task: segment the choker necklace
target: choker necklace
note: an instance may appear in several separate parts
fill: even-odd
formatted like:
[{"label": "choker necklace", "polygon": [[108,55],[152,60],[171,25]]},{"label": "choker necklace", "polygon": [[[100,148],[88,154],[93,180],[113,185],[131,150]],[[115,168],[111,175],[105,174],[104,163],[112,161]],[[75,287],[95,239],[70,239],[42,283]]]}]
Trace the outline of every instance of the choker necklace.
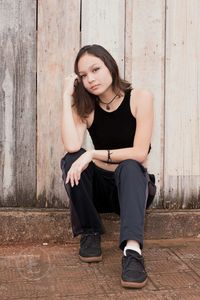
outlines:
[{"label": "choker necklace", "polygon": [[109,106],[115,99],[118,95],[116,94],[111,100],[111,101],[107,103],[102,101],[99,97],[99,102],[106,105],[106,109],[109,110],[110,110],[110,106]]}]

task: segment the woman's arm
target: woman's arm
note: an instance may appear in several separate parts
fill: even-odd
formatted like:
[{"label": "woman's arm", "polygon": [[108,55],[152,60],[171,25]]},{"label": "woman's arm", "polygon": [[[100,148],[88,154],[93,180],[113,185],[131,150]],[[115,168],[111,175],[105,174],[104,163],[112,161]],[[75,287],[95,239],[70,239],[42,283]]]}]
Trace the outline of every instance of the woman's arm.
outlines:
[{"label": "woman's arm", "polygon": [[74,80],[76,79],[76,75],[71,75],[66,78],[64,83],[63,104],[61,123],[61,134],[62,140],[64,147],[67,152],[74,152],[78,151],[81,147],[83,142],[84,136],[84,134],[86,130],[86,123],[83,122],[72,107],[73,97],[72,97],[74,86]]}]

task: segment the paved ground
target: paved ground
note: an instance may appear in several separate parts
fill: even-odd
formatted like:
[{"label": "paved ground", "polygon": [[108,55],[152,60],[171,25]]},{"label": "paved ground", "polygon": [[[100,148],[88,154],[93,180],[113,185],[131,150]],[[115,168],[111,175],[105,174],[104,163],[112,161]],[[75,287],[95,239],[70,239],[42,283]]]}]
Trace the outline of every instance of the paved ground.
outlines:
[{"label": "paved ground", "polygon": [[117,247],[117,241],[110,242],[106,240],[102,242],[103,256],[103,261],[99,263],[91,264],[80,262],[77,255],[79,245],[77,239],[75,243],[66,245],[42,245],[0,246],[0,300],[12,299],[29,300],[62,300],[67,299],[76,300],[89,300],[110,299],[115,300],[128,299],[182,299],[200,299],[200,240],[173,240],[145,241],[144,255],[149,278],[147,286],[140,290],[123,289],[120,285],[121,261],[121,252]]}]

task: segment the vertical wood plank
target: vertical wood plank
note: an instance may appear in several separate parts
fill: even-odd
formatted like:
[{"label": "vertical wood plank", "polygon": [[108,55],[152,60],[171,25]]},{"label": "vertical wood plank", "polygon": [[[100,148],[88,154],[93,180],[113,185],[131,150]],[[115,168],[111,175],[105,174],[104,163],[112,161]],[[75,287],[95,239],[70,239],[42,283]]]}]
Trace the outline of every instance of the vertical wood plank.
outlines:
[{"label": "vertical wood plank", "polygon": [[[106,48],[111,54],[114,58],[118,64],[121,77],[124,78],[124,46],[125,6],[125,0],[95,0],[97,1],[89,0],[82,0],[82,15],[81,46],[89,44],[99,44]],[[87,148],[94,148],[90,137],[87,131],[85,138],[84,147]]]},{"label": "vertical wood plank", "polygon": [[60,0],[58,6],[58,1],[54,0],[46,0],[48,1],[38,0],[38,62],[37,66],[38,70],[38,79],[37,112],[38,116],[37,123],[37,206],[44,207],[62,207],[67,205],[67,198],[61,177],[60,160],[64,152],[60,134],[61,128],[62,90],[63,78],[69,73],[73,72],[73,66],[75,57],[80,45],[80,1],[68,0]]},{"label": "vertical wood plank", "polygon": [[152,139],[152,149],[148,158],[147,166],[150,173],[154,173],[156,177],[157,191],[156,199],[154,203],[157,207],[162,206],[163,173],[163,158],[164,116],[164,60],[165,54],[164,50],[165,34],[165,1],[155,0],[126,0],[126,30],[125,73],[126,79],[132,82],[133,87],[149,89],[154,94],[154,109],[155,113],[154,122],[154,129]]},{"label": "vertical wood plank", "polygon": [[125,0],[95,0],[97,1],[89,0],[82,0],[82,22],[81,43],[82,47],[87,44],[99,44],[106,48],[110,52],[116,60],[118,64],[120,72],[122,77],[124,77],[124,37],[125,15]]},{"label": "vertical wood plank", "polygon": [[165,111],[166,115],[165,128],[165,206],[172,208],[200,208],[200,117],[200,96],[198,92],[200,88],[200,80],[199,76],[200,70],[200,25],[199,21],[200,3],[198,0],[175,0],[177,1],[167,0],[167,25],[166,48],[166,100]]},{"label": "vertical wood plank", "polygon": [[26,1],[22,0],[17,1],[7,0],[2,0],[0,3],[0,44],[1,48],[0,55],[0,148],[0,174],[1,179],[0,192],[0,205],[5,206],[33,206],[35,203],[36,181],[36,38],[35,34],[36,30],[36,2],[29,0]]}]

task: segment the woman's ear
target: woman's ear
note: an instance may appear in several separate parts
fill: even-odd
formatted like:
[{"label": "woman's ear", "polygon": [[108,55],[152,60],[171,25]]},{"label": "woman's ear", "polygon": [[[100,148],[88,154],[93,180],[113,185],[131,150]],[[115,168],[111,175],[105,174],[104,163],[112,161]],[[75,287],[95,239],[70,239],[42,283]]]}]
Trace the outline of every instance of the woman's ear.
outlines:
[{"label": "woman's ear", "polygon": [[78,85],[80,81],[79,81],[77,77],[74,82],[74,87],[76,88]]}]

